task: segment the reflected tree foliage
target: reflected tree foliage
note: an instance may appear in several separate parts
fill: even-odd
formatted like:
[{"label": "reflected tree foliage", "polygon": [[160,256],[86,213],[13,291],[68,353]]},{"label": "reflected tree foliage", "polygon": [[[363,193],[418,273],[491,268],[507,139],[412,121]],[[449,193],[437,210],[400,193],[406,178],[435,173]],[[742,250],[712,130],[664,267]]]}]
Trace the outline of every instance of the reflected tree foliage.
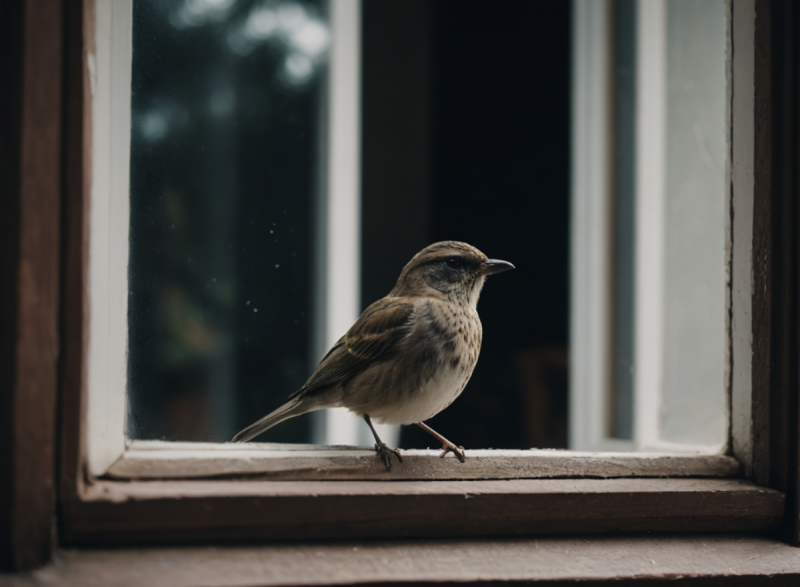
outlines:
[{"label": "reflected tree foliage", "polygon": [[[135,0],[133,30],[128,372],[129,438],[221,441],[273,408],[304,382],[310,367],[311,297],[313,203],[318,189],[320,114],[329,36],[325,3],[316,0],[256,2],[247,0]],[[308,419],[298,418],[274,430],[270,441],[303,442],[309,439]]]}]

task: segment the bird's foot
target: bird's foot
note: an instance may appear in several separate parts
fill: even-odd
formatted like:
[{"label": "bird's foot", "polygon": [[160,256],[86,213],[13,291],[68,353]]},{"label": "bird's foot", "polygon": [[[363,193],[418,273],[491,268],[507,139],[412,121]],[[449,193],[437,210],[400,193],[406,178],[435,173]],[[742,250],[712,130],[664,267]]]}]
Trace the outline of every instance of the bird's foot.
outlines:
[{"label": "bird's foot", "polygon": [[444,458],[449,452],[453,452],[456,457],[461,463],[465,463],[465,451],[463,447],[459,447],[448,441],[443,443],[443,449],[440,458]]},{"label": "bird's foot", "polygon": [[402,457],[398,449],[393,449],[389,448],[386,444],[381,442],[375,444],[375,450],[381,458],[385,466],[387,471],[391,471],[391,456],[394,455],[401,464],[402,460]]}]

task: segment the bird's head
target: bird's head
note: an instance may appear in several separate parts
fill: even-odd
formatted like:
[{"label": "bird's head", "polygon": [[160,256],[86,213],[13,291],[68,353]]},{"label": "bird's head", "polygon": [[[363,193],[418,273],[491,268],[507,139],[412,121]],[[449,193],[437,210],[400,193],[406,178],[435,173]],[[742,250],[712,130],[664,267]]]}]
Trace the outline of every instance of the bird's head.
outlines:
[{"label": "bird's head", "polygon": [[490,259],[478,249],[466,243],[455,241],[445,241],[431,244],[415,255],[404,268],[391,294],[395,296],[427,296],[442,297],[476,306],[486,276],[515,268],[512,264],[505,261]]}]

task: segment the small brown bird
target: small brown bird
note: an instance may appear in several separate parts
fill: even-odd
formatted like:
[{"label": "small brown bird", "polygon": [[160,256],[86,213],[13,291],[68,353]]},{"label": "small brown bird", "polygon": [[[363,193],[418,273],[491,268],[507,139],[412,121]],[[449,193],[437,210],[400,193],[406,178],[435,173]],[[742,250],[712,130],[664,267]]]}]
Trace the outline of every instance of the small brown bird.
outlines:
[{"label": "small brown bird", "polygon": [[453,241],[445,241],[430,245],[415,255],[402,271],[395,286],[389,295],[369,306],[350,329],[325,356],[304,386],[290,396],[287,403],[237,434],[232,442],[246,442],[286,419],[321,409],[343,407],[364,418],[376,440],[375,448],[387,468],[391,470],[391,454],[402,462],[400,451],[390,448],[380,440],[371,422],[405,425],[417,424],[443,443],[442,457],[452,451],[462,463],[465,458],[463,447],[458,447],[423,423],[446,408],[460,395],[470,378],[477,361],[482,341],[482,327],[477,311],[477,304],[486,276],[515,268],[510,262],[487,258],[481,251],[465,243]]}]

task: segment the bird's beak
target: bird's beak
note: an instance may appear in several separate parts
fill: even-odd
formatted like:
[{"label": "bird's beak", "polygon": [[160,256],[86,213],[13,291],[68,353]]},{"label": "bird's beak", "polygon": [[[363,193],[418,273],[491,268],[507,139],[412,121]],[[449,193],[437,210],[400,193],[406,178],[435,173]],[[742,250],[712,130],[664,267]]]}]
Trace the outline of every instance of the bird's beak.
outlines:
[{"label": "bird's beak", "polygon": [[506,261],[494,259],[488,259],[483,262],[482,271],[483,275],[490,275],[516,268],[514,265]]}]

